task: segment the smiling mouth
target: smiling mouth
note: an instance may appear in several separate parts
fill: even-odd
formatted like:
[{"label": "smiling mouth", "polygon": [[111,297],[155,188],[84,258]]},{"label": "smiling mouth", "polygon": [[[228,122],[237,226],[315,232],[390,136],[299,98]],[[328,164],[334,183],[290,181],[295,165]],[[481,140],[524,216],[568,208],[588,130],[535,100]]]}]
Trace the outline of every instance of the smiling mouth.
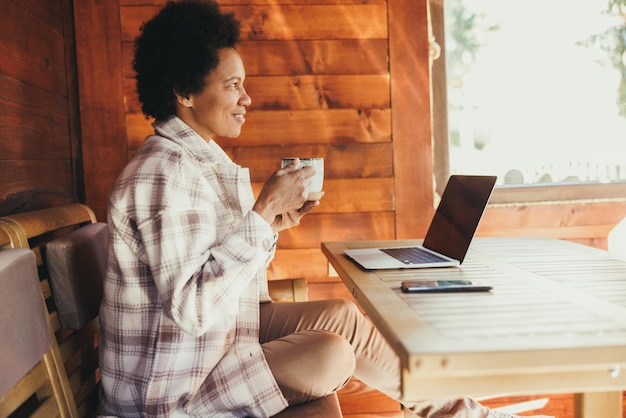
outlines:
[{"label": "smiling mouth", "polygon": [[241,122],[245,122],[245,114],[233,114],[233,117],[239,121]]}]

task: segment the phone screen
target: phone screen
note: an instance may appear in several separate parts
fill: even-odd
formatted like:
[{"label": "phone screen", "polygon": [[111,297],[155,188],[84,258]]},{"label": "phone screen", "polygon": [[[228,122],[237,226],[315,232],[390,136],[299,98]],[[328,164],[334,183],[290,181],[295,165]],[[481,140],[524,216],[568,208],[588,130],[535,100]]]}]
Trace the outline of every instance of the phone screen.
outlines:
[{"label": "phone screen", "polygon": [[492,289],[491,285],[485,282],[477,282],[469,280],[420,280],[418,281],[405,281],[401,283],[402,292],[453,292],[484,291],[488,291]]}]

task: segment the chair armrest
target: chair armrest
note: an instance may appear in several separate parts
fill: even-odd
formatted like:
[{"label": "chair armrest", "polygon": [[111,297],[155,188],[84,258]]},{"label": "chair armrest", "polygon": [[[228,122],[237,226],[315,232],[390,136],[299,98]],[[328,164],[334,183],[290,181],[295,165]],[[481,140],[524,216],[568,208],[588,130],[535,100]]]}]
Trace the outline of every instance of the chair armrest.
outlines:
[{"label": "chair armrest", "polygon": [[273,301],[277,302],[294,301],[307,301],[308,296],[306,280],[302,278],[295,278],[293,279],[288,279],[272,280],[268,282],[268,286],[269,294]]}]

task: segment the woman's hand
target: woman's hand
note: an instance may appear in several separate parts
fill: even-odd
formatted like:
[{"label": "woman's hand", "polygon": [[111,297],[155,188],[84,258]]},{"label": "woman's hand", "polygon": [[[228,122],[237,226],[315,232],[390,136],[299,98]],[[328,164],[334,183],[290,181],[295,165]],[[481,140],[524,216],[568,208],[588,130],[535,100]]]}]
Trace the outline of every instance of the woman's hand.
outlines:
[{"label": "woman's hand", "polygon": [[315,207],[319,205],[319,201],[306,201],[308,190],[315,172],[314,168],[310,167],[297,168],[300,162],[297,158],[291,164],[275,172],[264,185],[254,206],[253,210],[263,217],[272,227],[275,233],[299,224],[302,217]]},{"label": "woman's hand", "polygon": [[316,206],[320,204],[319,200],[314,201],[306,201],[302,207],[298,209],[285,212],[276,216],[273,223],[271,225],[274,232],[278,232],[282,230],[290,228],[299,224],[302,217],[312,210]]}]

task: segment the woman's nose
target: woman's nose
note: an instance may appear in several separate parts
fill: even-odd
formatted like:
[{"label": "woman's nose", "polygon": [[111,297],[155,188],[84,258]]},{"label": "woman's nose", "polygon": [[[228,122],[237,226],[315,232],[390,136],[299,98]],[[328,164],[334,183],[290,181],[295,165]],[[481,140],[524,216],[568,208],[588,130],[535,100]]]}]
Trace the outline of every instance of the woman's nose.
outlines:
[{"label": "woman's nose", "polygon": [[240,98],[239,103],[244,106],[250,106],[250,105],[252,101],[250,96],[248,95],[246,90],[242,86],[242,94]]}]

